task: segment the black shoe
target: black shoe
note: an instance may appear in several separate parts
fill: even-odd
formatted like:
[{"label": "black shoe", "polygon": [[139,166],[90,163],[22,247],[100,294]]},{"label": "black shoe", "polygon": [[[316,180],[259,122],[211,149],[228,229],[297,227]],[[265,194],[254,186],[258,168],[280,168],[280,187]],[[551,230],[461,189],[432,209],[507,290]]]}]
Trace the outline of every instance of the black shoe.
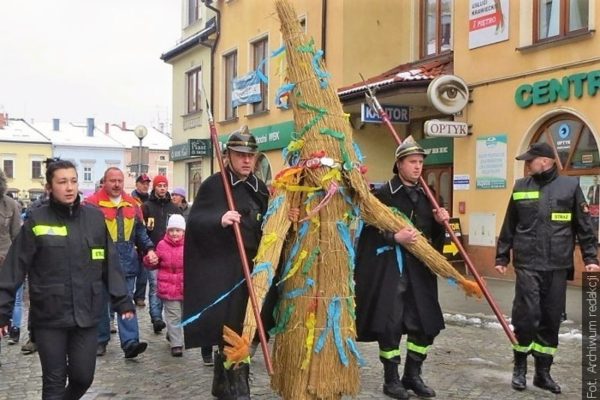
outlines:
[{"label": "black shoe", "polygon": [[408,399],[409,395],[400,380],[398,370],[398,363],[388,360],[383,360],[384,370],[384,378],[383,393],[388,396],[392,398],[404,400]]},{"label": "black shoe", "polygon": [[213,366],[214,364],[212,353],[208,355],[202,355],[203,365],[206,366]]},{"label": "black shoe", "polygon": [[171,350],[171,355],[174,357],[182,357],[183,353],[183,351],[182,347],[176,346],[178,347],[172,347]]},{"label": "black shoe", "polygon": [[143,299],[136,299],[135,302],[136,306],[141,307],[145,307],[146,305],[145,300]]},{"label": "black shoe", "polygon": [[165,322],[159,319],[152,321],[153,329],[153,330],[155,334],[159,334],[166,326]]},{"label": "black shoe", "polygon": [[18,327],[14,327],[14,325],[10,330],[9,334],[8,343],[9,345],[13,345],[18,343],[20,339],[20,330]]},{"label": "black shoe", "polygon": [[553,362],[553,356],[534,356],[535,360],[535,373],[533,381],[534,386],[538,387],[542,389],[547,390],[553,393],[557,394],[561,393],[561,389],[559,385],[553,380],[550,374],[551,366]]},{"label": "black shoe", "polygon": [[106,349],[107,345],[105,344],[98,344],[97,347],[96,356],[104,356],[106,353]]},{"label": "black shoe", "polygon": [[136,341],[132,342],[123,349],[124,353],[124,357],[127,359],[134,358],[143,353],[147,348],[147,343],[145,342],[139,342]]},{"label": "black shoe", "polygon": [[514,366],[512,378],[511,385],[514,390],[521,391],[526,389],[527,358],[527,353],[525,353],[514,351]]},{"label": "black shoe", "polygon": [[37,346],[30,338],[21,348],[21,350],[22,354],[27,355],[37,352]]},{"label": "black shoe", "polygon": [[421,374],[422,366],[424,359],[418,359],[414,356],[409,355],[406,359],[403,378],[402,376],[401,381],[405,389],[413,391],[418,397],[427,398],[431,398],[437,396],[434,390],[426,385],[422,379]]}]

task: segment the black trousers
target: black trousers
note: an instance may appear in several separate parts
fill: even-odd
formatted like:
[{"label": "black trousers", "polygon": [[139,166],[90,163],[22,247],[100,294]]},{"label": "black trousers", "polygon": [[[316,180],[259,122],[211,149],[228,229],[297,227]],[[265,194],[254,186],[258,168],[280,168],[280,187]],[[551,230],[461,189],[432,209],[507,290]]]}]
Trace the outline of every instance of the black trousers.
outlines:
[{"label": "black trousers", "polygon": [[390,317],[386,324],[385,331],[377,337],[380,351],[380,360],[384,362],[388,361],[399,364],[401,360],[399,347],[403,333],[407,335],[407,356],[416,360],[421,361],[425,360],[429,346],[433,344],[435,336],[424,335],[420,318],[415,307],[410,304],[415,304],[415,300],[412,293],[412,289],[405,280],[402,280],[399,285],[395,301],[398,302],[397,312],[390,314]]},{"label": "black trousers", "polygon": [[566,295],[566,283],[568,270],[538,271],[515,268],[516,277],[515,296],[512,311],[512,320],[518,344],[515,348],[516,351],[527,353],[531,351],[535,355],[553,355],[558,345],[558,336],[561,320],[561,315],[564,311]]},{"label": "black trousers", "polygon": [[43,382],[42,399],[47,400],[73,400],[81,398],[92,384],[96,365],[97,326],[89,328],[74,327],[70,328],[35,328],[36,342],[42,369],[42,378]]}]

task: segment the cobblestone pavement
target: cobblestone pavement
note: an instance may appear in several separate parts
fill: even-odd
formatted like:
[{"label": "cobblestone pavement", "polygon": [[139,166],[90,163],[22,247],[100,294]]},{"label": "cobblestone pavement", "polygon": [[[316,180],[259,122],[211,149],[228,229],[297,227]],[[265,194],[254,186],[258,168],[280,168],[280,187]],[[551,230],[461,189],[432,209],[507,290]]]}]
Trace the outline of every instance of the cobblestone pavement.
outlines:
[{"label": "cobblestone pavement", "polygon": [[[508,340],[499,325],[487,317],[472,316],[468,314],[445,314],[447,327],[437,338],[424,365],[423,375],[426,382],[437,391],[437,399],[581,399],[581,358],[582,348],[580,335],[568,333],[561,338],[561,343],[552,371],[554,378],[562,385],[563,395],[554,395],[532,386],[533,362],[530,358],[527,390],[519,393],[511,389],[512,353]],[[84,398],[85,400],[128,399],[164,400],[169,399],[212,399],[210,392],[213,368],[202,365],[199,349],[186,350],[182,358],[171,357],[164,334],[155,335],[152,331],[148,315],[147,308],[138,308],[143,339],[149,342],[148,350],[136,359],[125,360],[118,344],[118,335],[113,335],[106,355],[98,358],[94,383]],[[37,354],[23,356],[20,351],[21,343],[10,346],[3,339],[0,357],[0,399],[41,399],[41,370]],[[386,399],[382,392],[383,371],[377,356],[378,351],[376,344],[363,344],[358,346],[368,364],[361,370],[362,390],[357,399]],[[252,378],[251,387],[253,399],[280,399],[270,389],[261,354],[259,349],[252,365]],[[563,332],[571,332],[579,327],[576,323],[568,322],[561,327]]]}]

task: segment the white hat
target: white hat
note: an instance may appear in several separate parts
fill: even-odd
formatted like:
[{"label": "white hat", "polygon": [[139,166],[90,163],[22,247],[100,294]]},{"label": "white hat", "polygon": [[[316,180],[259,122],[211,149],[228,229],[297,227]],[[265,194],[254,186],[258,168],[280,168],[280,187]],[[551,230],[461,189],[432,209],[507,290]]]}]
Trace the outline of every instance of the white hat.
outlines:
[{"label": "white hat", "polygon": [[169,229],[176,228],[184,230],[186,229],[186,224],[185,220],[183,216],[179,214],[174,214],[169,217],[169,218],[167,226],[167,230]]}]

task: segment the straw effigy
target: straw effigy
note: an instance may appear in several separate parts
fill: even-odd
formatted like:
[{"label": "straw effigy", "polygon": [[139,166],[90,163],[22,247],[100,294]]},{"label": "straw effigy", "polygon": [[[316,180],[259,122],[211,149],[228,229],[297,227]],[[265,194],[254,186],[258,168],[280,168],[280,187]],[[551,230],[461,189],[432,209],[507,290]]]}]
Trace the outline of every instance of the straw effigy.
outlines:
[{"label": "straw effigy", "polygon": [[[361,157],[352,140],[352,130],[335,91],[331,86],[321,58],[323,53],[315,49],[313,41],[306,37],[288,0],[274,0],[286,49],[288,81],[293,85],[290,97],[295,123],[295,136],[288,148],[287,160],[291,166],[278,174],[274,182],[275,191],[271,199],[257,256],[252,280],[259,302],[267,291],[279,262],[283,259],[278,287],[280,299],[275,311],[276,325],[270,332],[275,338],[273,354],[274,375],[271,382],[273,389],[285,399],[339,399],[344,395],[357,395],[360,389],[358,371],[362,359],[356,347],[354,288],[353,274],[354,264],[354,228],[360,226],[361,220],[382,230],[395,231],[411,226],[409,221],[378,201],[369,191],[368,185],[361,172]],[[406,248],[437,274],[455,281],[467,294],[482,297],[477,283],[465,279],[420,235],[417,242]],[[242,340],[227,336],[233,347],[227,350],[235,362],[245,358],[247,344],[254,336],[256,326],[252,310],[249,305]],[[289,208],[301,208],[303,217],[295,229],[288,219]]]}]

